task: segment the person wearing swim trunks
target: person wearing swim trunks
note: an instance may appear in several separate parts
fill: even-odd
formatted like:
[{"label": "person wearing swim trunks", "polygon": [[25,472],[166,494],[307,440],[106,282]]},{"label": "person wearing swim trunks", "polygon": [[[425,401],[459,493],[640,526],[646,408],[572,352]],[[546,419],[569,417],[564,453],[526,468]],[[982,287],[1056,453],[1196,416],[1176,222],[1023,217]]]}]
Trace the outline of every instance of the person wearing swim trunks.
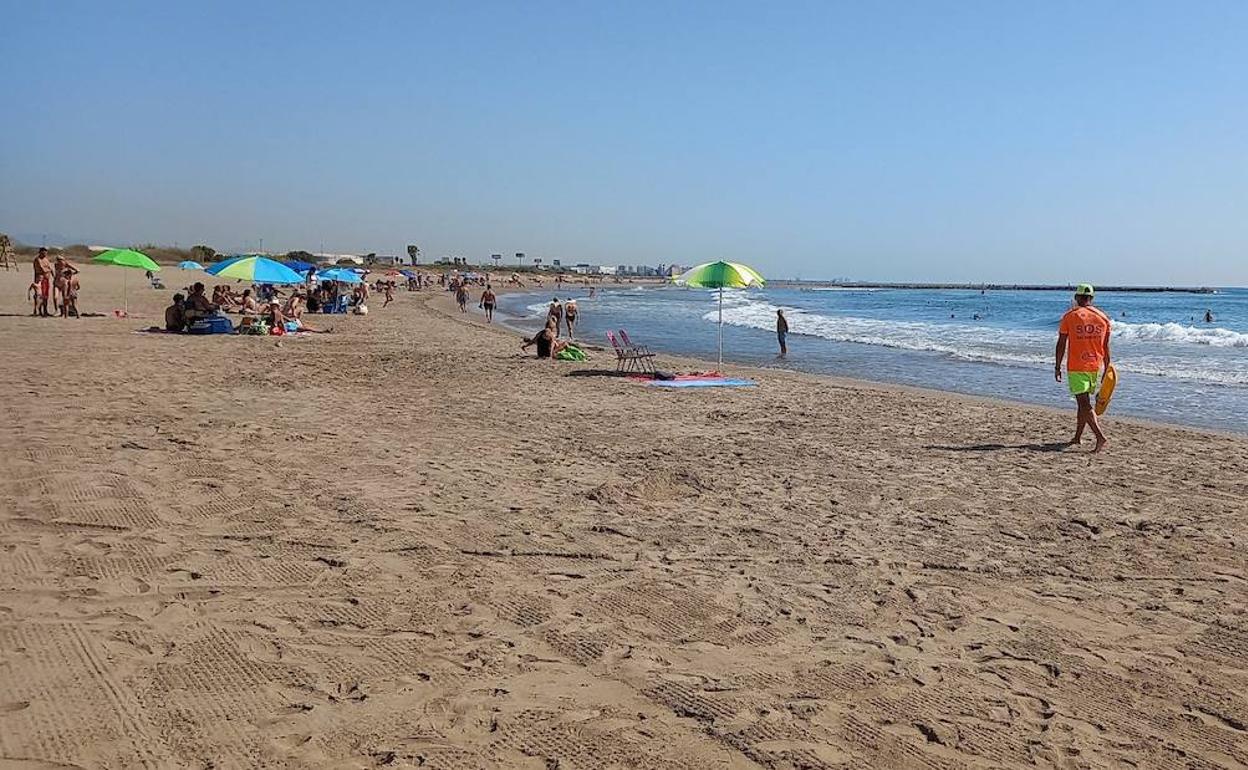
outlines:
[{"label": "person wearing swim trunks", "polygon": [[31,314],[43,317],[49,317],[48,302],[52,291],[53,275],[53,267],[48,258],[48,252],[45,247],[41,247],[33,261],[33,284],[36,288],[36,295],[35,312]]},{"label": "person wearing swim trunks", "polygon": [[776,331],[780,350],[779,358],[783,358],[787,357],[787,334],[789,330],[787,319],[785,317],[782,309],[777,309]]},{"label": "person wearing swim trunks", "polygon": [[487,284],[480,298],[480,308],[484,310],[487,323],[492,323],[493,316],[496,303],[496,295],[492,290],[492,286]]},{"label": "person wearing swim trunks", "polygon": [[1110,363],[1110,347],[1109,343],[1111,322],[1107,315],[1093,306],[1094,290],[1090,284],[1079,284],[1075,293],[1076,305],[1061,318],[1056,348],[1055,377],[1059,383],[1062,379],[1062,360],[1066,359],[1068,388],[1078,405],[1076,432],[1070,444],[1081,444],[1084,427],[1090,427],[1096,438],[1095,452],[1099,452],[1107,442],[1093,407],[1093,400],[1101,373],[1107,370]]}]

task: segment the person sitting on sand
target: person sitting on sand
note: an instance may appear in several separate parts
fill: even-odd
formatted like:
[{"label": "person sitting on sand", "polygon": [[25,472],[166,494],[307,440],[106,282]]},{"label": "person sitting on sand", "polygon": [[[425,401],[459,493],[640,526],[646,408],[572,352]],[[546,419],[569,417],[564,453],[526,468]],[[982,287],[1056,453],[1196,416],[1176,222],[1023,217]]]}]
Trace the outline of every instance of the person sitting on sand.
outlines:
[{"label": "person sitting on sand", "polygon": [[492,286],[487,284],[480,298],[479,307],[484,310],[487,323],[492,323],[493,315],[497,300],[495,293],[492,290]]},{"label": "person sitting on sand", "polygon": [[261,312],[261,309],[255,298],[252,295],[252,290],[248,288],[243,290],[240,300],[239,307],[239,312],[245,314],[257,314]]},{"label": "person sitting on sand", "polygon": [[222,285],[216,285],[213,289],[211,303],[226,312],[230,311],[236,303],[228,288]]},{"label": "person sitting on sand", "polygon": [[304,294],[301,290],[294,290],[282,307],[283,314],[289,319],[293,320],[297,320],[302,317],[305,303]]},{"label": "person sitting on sand", "polygon": [[197,319],[216,315],[219,309],[206,295],[206,286],[201,282],[197,282],[191,287],[190,294],[185,303],[185,318],[188,324]]},{"label": "person sitting on sand", "polygon": [[1068,387],[1078,404],[1076,433],[1070,443],[1074,445],[1080,444],[1085,426],[1090,427],[1096,438],[1095,452],[1099,452],[1107,442],[1093,407],[1092,399],[1097,389],[1099,375],[1102,370],[1108,371],[1110,363],[1110,318],[1093,306],[1094,288],[1089,284],[1079,284],[1075,293],[1076,306],[1067,312],[1061,319],[1056,349],[1055,378],[1059,383],[1062,379],[1062,360],[1066,358]]},{"label": "person sitting on sand", "polygon": [[530,346],[535,345],[538,358],[554,358],[568,343],[558,340],[558,326],[553,316],[548,318],[546,326],[531,338],[525,339],[522,343],[522,349],[526,350]]},{"label": "person sitting on sand", "polygon": [[175,293],[172,300],[172,304],[165,309],[165,327],[166,331],[175,332],[180,332],[184,330],[187,323],[185,303],[184,295],[180,293]]},{"label": "person sitting on sand", "polygon": [[281,310],[280,303],[275,297],[269,301],[264,317],[269,327],[271,335],[280,336],[286,334],[286,330],[285,326],[286,318]]}]

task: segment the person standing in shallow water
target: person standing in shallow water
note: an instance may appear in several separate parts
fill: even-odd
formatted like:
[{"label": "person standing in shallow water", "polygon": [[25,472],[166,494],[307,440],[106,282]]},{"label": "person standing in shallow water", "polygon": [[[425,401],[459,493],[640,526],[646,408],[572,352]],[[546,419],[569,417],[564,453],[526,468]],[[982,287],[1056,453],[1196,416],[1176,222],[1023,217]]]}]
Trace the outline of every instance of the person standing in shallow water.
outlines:
[{"label": "person standing in shallow water", "polygon": [[778,357],[783,358],[787,357],[787,334],[789,330],[788,322],[783,313],[783,309],[777,309],[776,329],[780,352]]},{"label": "person standing in shallow water", "polygon": [[1097,390],[1098,378],[1103,370],[1107,371],[1110,363],[1110,320],[1106,314],[1092,306],[1094,291],[1090,284],[1079,284],[1075,293],[1076,306],[1067,312],[1061,319],[1055,354],[1055,380],[1062,381],[1062,361],[1066,359],[1068,388],[1078,405],[1076,433],[1070,443],[1075,446],[1081,443],[1084,427],[1090,427],[1096,438],[1095,452],[1099,452],[1107,442],[1093,407],[1092,399]]}]

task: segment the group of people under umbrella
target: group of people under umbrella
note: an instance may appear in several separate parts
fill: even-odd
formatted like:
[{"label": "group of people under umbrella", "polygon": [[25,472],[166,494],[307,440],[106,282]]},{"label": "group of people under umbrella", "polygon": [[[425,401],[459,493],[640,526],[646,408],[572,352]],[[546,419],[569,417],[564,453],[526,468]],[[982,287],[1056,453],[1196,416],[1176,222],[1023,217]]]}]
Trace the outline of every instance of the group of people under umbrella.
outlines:
[{"label": "group of people under umbrella", "polygon": [[[344,267],[335,267],[319,270],[312,264],[293,260],[285,263],[258,255],[243,255],[224,260],[206,268],[196,262],[186,261],[179,264],[179,268],[191,270],[201,269],[213,276],[249,281],[262,285],[282,285],[307,284],[317,280],[349,284],[361,284],[365,281],[357,271]],[[723,289],[759,287],[765,284],[763,276],[751,267],[742,264],[724,261],[715,261],[699,265],[675,278],[674,283],[691,287],[718,289],[718,362],[721,370],[723,361]],[[154,273],[162,268],[143,253],[128,249],[111,249],[96,256],[94,262],[144,270]]]}]

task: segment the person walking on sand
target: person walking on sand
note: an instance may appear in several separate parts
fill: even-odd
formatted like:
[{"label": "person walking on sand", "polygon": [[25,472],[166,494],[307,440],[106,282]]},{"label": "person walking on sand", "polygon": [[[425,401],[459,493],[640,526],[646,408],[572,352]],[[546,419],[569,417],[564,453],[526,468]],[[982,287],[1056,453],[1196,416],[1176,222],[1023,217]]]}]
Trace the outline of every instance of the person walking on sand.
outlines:
[{"label": "person walking on sand", "polygon": [[479,307],[484,310],[487,323],[492,323],[492,321],[497,300],[490,284],[487,284],[480,298]]},{"label": "person walking on sand", "polygon": [[48,302],[52,291],[53,277],[53,267],[48,258],[48,250],[44,247],[40,247],[33,261],[33,280],[32,285],[36,287],[36,300],[35,312],[31,314],[43,317],[49,317]]},{"label": "person walking on sand", "polygon": [[1110,347],[1109,343],[1111,322],[1107,315],[1093,306],[1094,290],[1091,284],[1078,284],[1075,294],[1076,306],[1063,315],[1059,325],[1059,332],[1055,355],[1055,380],[1062,381],[1062,361],[1066,359],[1068,389],[1077,402],[1077,426],[1071,445],[1081,444],[1084,427],[1090,427],[1096,438],[1095,452],[1099,452],[1107,442],[1093,407],[1092,398],[1096,391],[1100,374],[1109,368],[1110,360]]},{"label": "person walking on sand", "polygon": [[783,309],[777,309],[776,331],[780,350],[779,358],[787,358],[787,334],[789,330],[788,322],[783,313]]},{"label": "person walking on sand", "polygon": [[461,313],[467,313],[466,307],[469,300],[469,292],[465,284],[461,282],[457,284],[455,291],[456,291],[456,300]]}]

